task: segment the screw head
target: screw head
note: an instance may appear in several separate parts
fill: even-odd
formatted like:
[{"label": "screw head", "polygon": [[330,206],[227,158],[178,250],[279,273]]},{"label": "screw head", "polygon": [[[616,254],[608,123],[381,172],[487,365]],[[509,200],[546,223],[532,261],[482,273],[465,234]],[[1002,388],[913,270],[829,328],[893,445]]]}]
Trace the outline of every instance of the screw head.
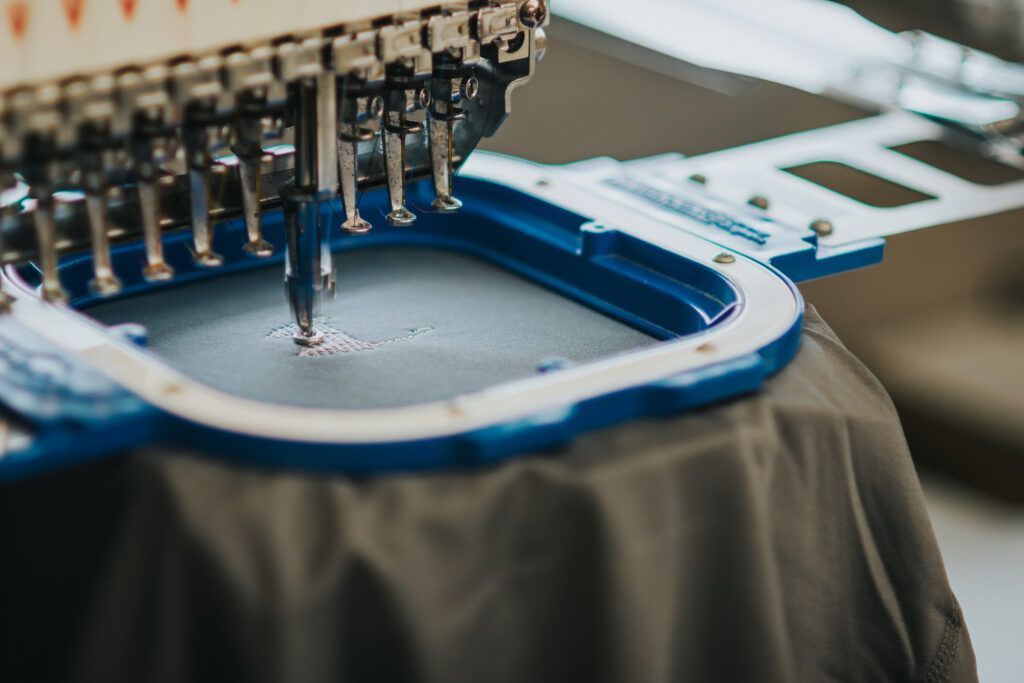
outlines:
[{"label": "screw head", "polygon": [[768,210],[770,203],[767,197],[760,195],[755,195],[750,198],[747,203],[752,206],[762,210]]},{"label": "screw head", "polygon": [[729,253],[725,252],[721,252],[714,257],[713,260],[715,263],[724,264],[731,264],[735,262],[735,256]]},{"label": "screw head", "polygon": [[368,104],[367,110],[368,112],[368,117],[375,120],[382,117],[384,109],[384,98],[378,95],[371,98]]},{"label": "screw head", "polygon": [[522,24],[528,28],[535,28],[543,24],[547,17],[547,7],[544,0],[527,0],[520,9],[520,20]]},{"label": "screw head", "polygon": [[831,235],[834,231],[834,226],[832,222],[824,219],[816,219],[810,223],[809,228],[819,236],[824,237]]},{"label": "screw head", "polygon": [[430,100],[430,93],[428,89],[423,88],[418,91],[418,103],[421,108],[425,109],[429,106]]},{"label": "screw head", "polygon": [[463,79],[460,89],[462,97],[468,99],[475,99],[479,92],[479,80],[473,75]]}]

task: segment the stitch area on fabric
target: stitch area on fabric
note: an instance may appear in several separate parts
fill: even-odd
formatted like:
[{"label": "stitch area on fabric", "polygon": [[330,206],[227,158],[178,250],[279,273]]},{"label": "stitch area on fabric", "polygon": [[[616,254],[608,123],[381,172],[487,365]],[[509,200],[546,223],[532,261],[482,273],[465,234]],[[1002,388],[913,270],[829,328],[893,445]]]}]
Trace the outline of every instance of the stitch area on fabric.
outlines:
[{"label": "stitch area on fabric", "polygon": [[[323,334],[324,338],[322,342],[316,346],[300,347],[297,355],[304,357],[321,357],[339,354],[373,350],[385,345],[408,340],[425,333],[432,331],[432,327],[411,328],[405,336],[376,341],[367,341],[353,337],[338,329],[326,324],[326,318],[318,318],[313,321],[316,328]],[[267,335],[268,339],[292,338],[298,331],[298,326],[293,323],[272,329]]]},{"label": "stitch area on fabric", "polygon": [[956,658],[960,643],[963,626],[963,614],[957,603],[954,612],[947,620],[942,638],[932,664],[924,681],[928,683],[941,683],[949,680],[951,669]]}]

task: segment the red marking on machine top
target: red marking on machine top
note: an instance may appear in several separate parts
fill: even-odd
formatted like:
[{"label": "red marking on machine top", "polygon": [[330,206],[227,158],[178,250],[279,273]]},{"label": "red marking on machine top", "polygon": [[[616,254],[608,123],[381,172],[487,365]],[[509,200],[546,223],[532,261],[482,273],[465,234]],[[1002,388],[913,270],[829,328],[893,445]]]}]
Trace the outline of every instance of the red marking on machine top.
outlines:
[{"label": "red marking on machine top", "polygon": [[120,4],[124,15],[127,20],[130,21],[133,19],[134,13],[137,6],[137,0],[121,0]]},{"label": "red marking on machine top", "polygon": [[68,22],[72,30],[77,30],[80,24],[84,8],[84,0],[63,0],[63,5]]},{"label": "red marking on machine top", "polygon": [[23,1],[9,3],[7,10],[7,15],[11,31],[15,39],[19,40],[23,38],[27,30],[29,8],[27,2]]}]

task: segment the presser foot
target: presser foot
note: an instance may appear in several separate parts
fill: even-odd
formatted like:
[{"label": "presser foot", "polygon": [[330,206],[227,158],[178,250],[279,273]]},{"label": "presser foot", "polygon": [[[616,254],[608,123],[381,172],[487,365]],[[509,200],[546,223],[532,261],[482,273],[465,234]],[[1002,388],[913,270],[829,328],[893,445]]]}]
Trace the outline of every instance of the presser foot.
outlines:
[{"label": "presser foot", "polygon": [[69,300],[67,293],[59,284],[53,284],[47,283],[39,287],[40,295],[46,302],[59,305],[66,305]]},{"label": "presser foot", "polygon": [[204,252],[198,252],[194,254],[194,262],[198,265],[207,268],[214,268],[222,266],[224,264],[224,260],[222,256],[212,251],[208,251]]},{"label": "presser foot", "polygon": [[402,206],[389,212],[386,217],[388,223],[395,226],[408,226],[413,224],[416,219],[416,215],[409,211],[406,207]]},{"label": "presser foot", "polygon": [[369,222],[357,216],[343,222],[341,227],[345,232],[353,234],[366,234],[371,230],[372,226]]},{"label": "presser foot", "polygon": [[121,291],[122,287],[122,283],[116,276],[110,275],[99,277],[94,277],[88,284],[89,290],[93,293],[100,296],[111,296]]},{"label": "presser foot", "polygon": [[454,197],[448,196],[439,196],[433,200],[432,207],[435,212],[442,213],[454,213],[461,209],[463,205],[461,201]]},{"label": "presser foot", "polygon": [[315,328],[311,328],[308,333],[301,331],[301,330],[295,333],[292,338],[294,343],[300,346],[307,347],[316,346],[322,343],[324,339],[324,334]]},{"label": "presser foot", "polygon": [[161,282],[171,280],[174,275],[174,270],[164,262],[147,265],[142,272],[144,279],[148,282]]},{"label": "presser foot", "polygon": [[243,251],[248,255],[260,258],[265,258],[273,255],[274,250],[274,246],[267,241],[262,239],[247,242],[243,247]]}]

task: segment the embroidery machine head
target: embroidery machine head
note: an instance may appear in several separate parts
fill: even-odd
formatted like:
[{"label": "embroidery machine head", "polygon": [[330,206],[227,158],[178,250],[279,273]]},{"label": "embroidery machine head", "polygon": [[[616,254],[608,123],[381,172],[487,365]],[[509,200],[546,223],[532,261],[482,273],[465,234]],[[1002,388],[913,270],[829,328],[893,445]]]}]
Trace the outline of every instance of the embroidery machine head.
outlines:
[{"label": "embroidery machine head", "polygon": [[[11,4],[10,35],[0,40],[0,190],[7,190],[0,264],[37,263],[41,274],[40,296],[52,303],[67,302],[59,260],[89,248],[93,263],[92,293],[111,297],[138,280],[134,274],[114,272],[110,241],[141,240],[145,246],[144,281],[163,282],[176,273],[164,254],[163,235],[190,228],[192,262],[203,269],[220,267],[226,258],[216,251],[215,222],[241,214],[246,228],[245,254],[264,259],[285,246],[287,296],[299,328],[298,343],[315,344],[321,337],[312,326],[318,297],[333,286],[327,227],[318,209],[340,195],[345,216],[341,229],[359,235],[372,229],[357,207],[360,191],[386,184],[390,206],[387,222],[408,227],[417,217],[406,208],[405,185],[428,176],[433,183],[433,211],[449,213],[460,209],[453,182],[455,173],[481,138],[494,133],[510,111],[510,90],[529,79],[544,50],[545,0],[439,3],[431,0],[190,3],[179,0],[150,3],[44,2]],[[263,207],[283,207],[287,225],[285,244],[270,244],[260,227]]]}]

